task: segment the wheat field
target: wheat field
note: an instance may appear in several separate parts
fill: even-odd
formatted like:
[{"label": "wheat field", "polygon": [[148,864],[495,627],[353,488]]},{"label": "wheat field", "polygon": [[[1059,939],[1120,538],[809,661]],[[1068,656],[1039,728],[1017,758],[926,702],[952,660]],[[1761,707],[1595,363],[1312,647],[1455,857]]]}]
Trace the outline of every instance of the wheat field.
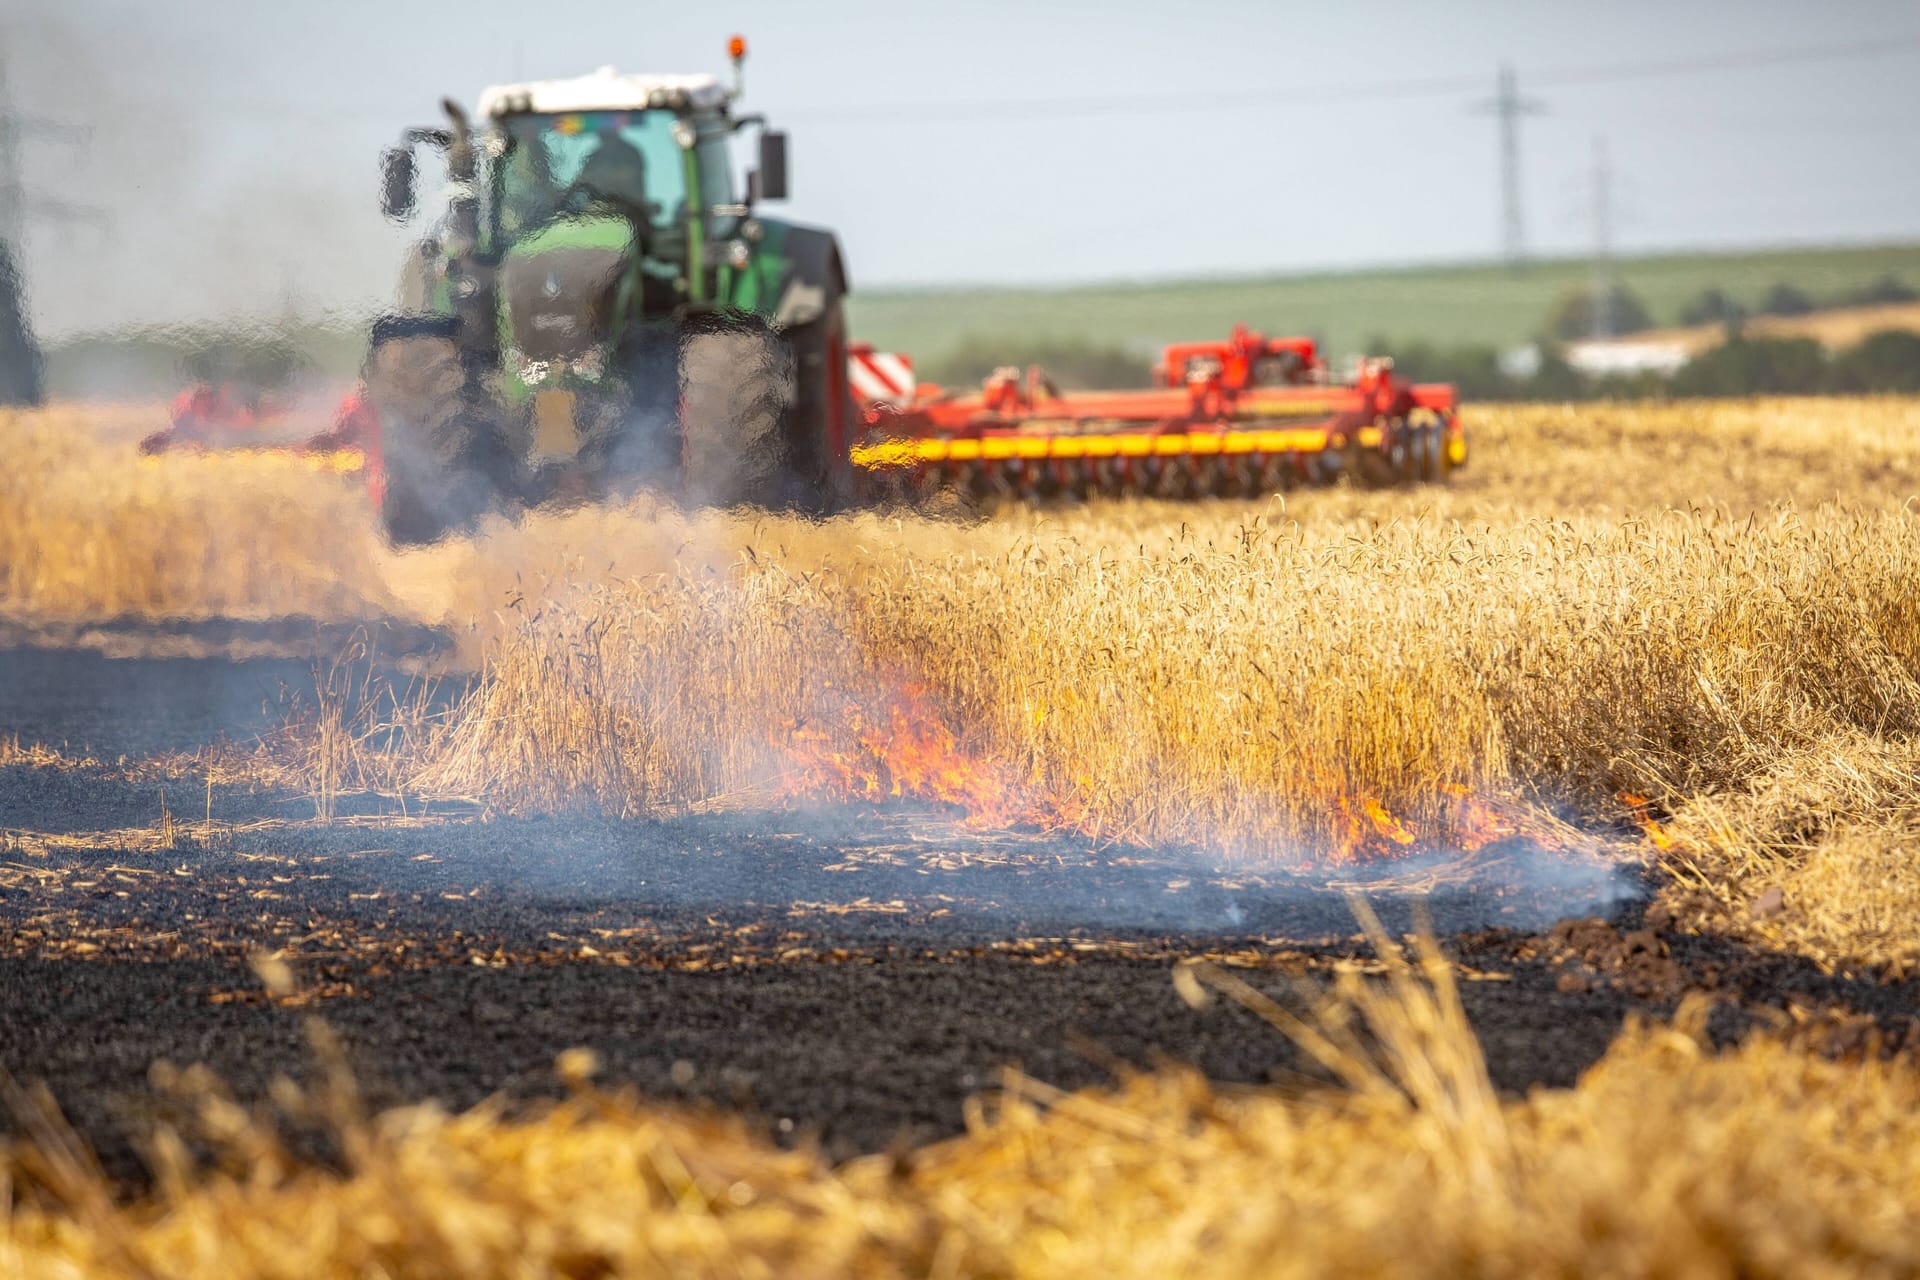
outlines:
[{"label": "wheat field", "polygon": [[[1634,834],[1638,812],[1665,897],[1682,926],[1891,977],[1920,959],[1920,517],[1920,400],[1885,399],[1474,409],[1472,463],[1445,489],[1306,491],[1255,503],[871,512],[827,521],[678,510],[665,503],[490,520],[476,537],[410,553],[385,550],[350,483],[295,475],[266,459],[133,461],[114,425],[66,408],[0,418],[14,468],[0,477],[0,615],[23,624],[127,615],[401,617],[448,627],[478,681],[451,715],[392,736],[343,707],[325,741],[294,742],[261,766],[306,784],[476,796],[503,810],[641,813],[785,803],[824,791],[948,798],[997,820],[1067,824],[1106,839],[1197,844],[1235,858],[1299,863],[1393,851],[1379,842],[1466,845],[1493,819]],[[1496,1098],[1439,961],[1383,987],[1349,984],[1323,1022],[1282,1028],[1320,1046],[1342,1089],[1228,1094],[1171,1070],[1069,1098],[1017,1077],[964,1137],[905,1159],[842,1165],[768,1148],[739,1129],[591,1088],[543,1116],[359,1114],[347,1079],[316,1100],[354,1158],[338,1173],[301,1166],[198,1080],[209,1122],[245,1153],[240,1176],[183,1171],[149,1203],[114,1204],[80,1161],[12,1167],[41,1191],[0,1222],[0,1274],[1355,1274],[1911,1274],[1918,1078],[1908,1062],[1826,1062],[1771,1036],[1718,1056],[1702,1048],[1699,1016],[1629,1030],[1575,1089]],[[1193,972],[1189,993],[1252,999],[1222,975]]]},{"label": "wheat field", "polygon": [[[1914,730],[1919,721],[1920,400],[1877,398],[1700,404],[1501,407],[1473,413],[1474,462],[1445,488],[1302,491],[1258,502],[1130,503],[988,513],[880,511],[827,520],[682,510],[644,497],[628,507],[490,518],[478,536],[404,554],[384,549],[352,480],[308,474],[274,458],[133,457],[138,412],[50,410],[0,419],[17,465],[0,478],[0,613],[11,620],[300,614],[326,620],[395,616],[446,626],[481,679],[451,716],[401,735],[337,730],[279,760],[279,781],[324,775],[327,785],[481,795],[502,809],[642,812],[767,803],[813,790],[919,794],[1119,840],[1195,844],[1244,859],[1298,862],[1381,848],[1381,830],[1443,847],[1474,837],[1489,812],[1621,825],[1624,794],[1647,797],[1667,828],[1664,856],[1695,915],[1839,962],[1906,962],[1920,947],[1905,849],[1917,829]],[[1778,887],[1801,908],[1772,923],[1748,922],[1748,903]]]}]

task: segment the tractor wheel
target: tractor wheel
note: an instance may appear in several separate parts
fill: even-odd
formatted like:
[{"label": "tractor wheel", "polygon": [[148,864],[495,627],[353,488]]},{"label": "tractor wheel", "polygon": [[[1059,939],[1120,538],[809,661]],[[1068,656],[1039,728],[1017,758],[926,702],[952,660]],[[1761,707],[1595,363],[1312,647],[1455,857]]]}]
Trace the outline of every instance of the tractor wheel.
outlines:
[{"label": "tractor wheel", "polygon": [[493,420],[472,389],[455,340],[426,322],[377,326],[365,371],[367,398],[380,423],[381,459],[386,481],[381,514],[387,536],[394,544],[426,544],[471,525],[511,481],[511,457]]},{"label": "tractor wheel", "polygon": [[845,316],[841,296],[830,286],[821,317],[790,331],[788,338],[793,354],[796,393],[789,438],[794,468],[809,491],[801,499],[814,508],[830,510],[849,506],[855,499],[856,478],[850,455],[857,417],[849,382]]},{"label": "tractor wheel", "polygon": [[682,486],[687,500],[697,505],[786,505],[796,496],[787,425],[794,401],[794,368],[792,352],[787,342],[756,317],[710,316],[691,327],[681,336],[679,361]]}]

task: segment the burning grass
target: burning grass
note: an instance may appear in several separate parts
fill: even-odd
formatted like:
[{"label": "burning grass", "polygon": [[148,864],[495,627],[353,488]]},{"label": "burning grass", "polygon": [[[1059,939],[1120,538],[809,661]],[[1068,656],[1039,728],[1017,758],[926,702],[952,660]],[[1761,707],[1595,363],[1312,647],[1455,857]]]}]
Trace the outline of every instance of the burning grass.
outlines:
[{"label": "burning grass", "polygon": [[[1019,534],[980,528],[973,549],[928,555],[906,537],[796,571],[794,549],[767,548],[726,569],[655,575],[546,607],[499,641],[478,689],[425,761],[415,783],[537,809],[587,803],[627,813],[764,798],[770,790],[956,799],[979,812],[1162,845],[1193,841],[1255,858],[1376,857],[1428,847],[1470,848],[1507,831],[1502,805],[1525,799],[1612,823],[1629,818],[1620,792],[1646,794],[1666,813],[1699,798],[1740,796],[1832,751],[1895,750],[1920,727],[1919,521],[1903,513],[1825,509],[1737,521],[1703,512],[1462,526],[1419,517],[1327,537],[1263,519],[1124,551],[1074,528]],[[1861,821],[1911,800],[1909,775],[1892,766],[1833,798],[1844,815]],[[1747,835],[1764,845],[1814,834],[1795,812],[1749,806]]]},{"label": "burning grass", "polygon": [[[1445,962],[1427,945],[1411,961],[1376,935],[1390,976],[1375,984],[1348,973],[1310,1019],[1292,1016],[1223,973],[1179,970],[1176,985],[1194,1002],[1222,993],[1268,1019],[1320,1062],[1339,1085],[1221,1092],[1189,1072],[1167,1069],[1072,1095],[1015,1074],[972,1108],[966,1135],[928,1149],[831,1166],[810,1151],[774,1151],[734,1120],[649,1106],[628,1092],[593,1088],[591,1055],[570,1051],[557,1064],[573,1095],[543,1111],[511,1118],[492,1104],[455,1117],[428,1104],[369,1117],[331,1036],[315,1024],[324,1078],[314,1089],[275,1088],[279,1120],[238,1103],[203,1072],[156,1071],[221,1158],[213,1167],[194,1166],[177,1131],[154,1136],[158,1189],[140,1203],[119,1203],[47,1106],[16,1096],[36,1141],[1,1165],[18,1203],[0,1219],[0,1273],[28,1275],[907,1275],[984,1276],[1175,1275],[1904,1274],[1920,1266],[1910,1222],[1920,1213],[1920,1076],[1907,1062],[1818,1060],[1769,1037],[1717,1056],[1704,1050],[1699,1008],[1684,1009],[1676,1026],[1631,1026],[1576,1087],[1502,1100],[1492,1087]],[[295,1156],[280,1136],[285,1126],[331,1134],[337,1169]]]},{"label": "burning grass", "polygon": [[[357,718],[332,701],[275,765],[312,785],[324,816],[340,789],[429,790],[535,811],[587,806],[628,814],[834,796],[912,796],[958,803],[984,823],[1023,822],[1151,843],[1204,843],[1254,859],[1355,860],[1487,844],[1539,812],[1630,829],[1633,793],[1672,834],[1663,856],[1697,892],[1688,909],[1831,956],[1898,961],[1920,950],[1903,876],[1865,909],[1840,886],[1859,867],[1896,867],[1915,804],[1913,737],[1920,724],[1920,519],[1920,400],[1884,399],[1476,410],[1474,464],[1445,489],[1307,492],[1260,504],[1124,504],[966,519],[868,513],[823,523],[679,511],[655,503],[490,522],[480,537],[400,556],[378,550],[363,506],[298,503],[286,478],[235,486],[229,460],[144,463],[80,434],[77,414],[12,415],[29,463],[0,528],[0,595],[11,612],[367,610],[368,602],[455,630],[484,673],[450,716]],[[1776,888],[1792,908],[1761,919],[1751,909]]]}]

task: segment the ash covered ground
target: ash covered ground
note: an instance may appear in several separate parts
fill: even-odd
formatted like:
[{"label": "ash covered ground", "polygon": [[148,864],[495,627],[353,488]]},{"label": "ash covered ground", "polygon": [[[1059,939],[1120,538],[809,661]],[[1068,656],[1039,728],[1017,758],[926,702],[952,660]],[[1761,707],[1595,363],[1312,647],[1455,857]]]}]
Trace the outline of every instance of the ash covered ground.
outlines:
[{"label": "ash covered ground", "polygon": [[[153,1062],[206,1063],[243,1097],[263,1096],[273,1076],[311,1070],[302,1028],[317,1013],[341,1033],[373,1103],[439,1098],[452,1107],[558,1091],[553,1057],[572,1045],[596,1049],[606,1078],[655,1095],[745,1110],[781,1138],[816,1138],[837,1156],[956,1133],[964,1102],[1009,1065],[1066,1088],[1168,1058],[1194,1062],[1220,1081],[1284,1081],[1308,1070],[1284,1039],[1235,1007],[1189,1008],[1170,981],[1175,963],[1207,956],[1289,1003],[1340,965],[1372,963],[1348,895],[1362,893],[1396,934],[1428,918],[1454,960],[1498,1086],[1565,1085],[1599,1056],[1631,1010],[1668,1011],[1690,991],[1715,996],[1718,1033],[1829,1009],[1835,1036],[1913,1037],[1907,983],[1870,984],[1671,929],[1635,871],[1505,840],[1463,859],[1304,874],[1054,832],[976,830],[959,813],[920,805],[834,805],[631,820],[502,817],[475,805],[358,798],[323,825],[307,795],[222,784],[141,764],[154,753],[261,733],[311,673],[302,662],[120,661],[68,651],[0,652],[0,734],[91,748],[94,762],[0,766],[0,1065],[22,1081],[43,1080],[116,1178],[141,1180],[138,1140],[164,1108],[146,1081]],[[263,951],[283,956],[297,980],[295,995],[270,999],[249,962]]]}]

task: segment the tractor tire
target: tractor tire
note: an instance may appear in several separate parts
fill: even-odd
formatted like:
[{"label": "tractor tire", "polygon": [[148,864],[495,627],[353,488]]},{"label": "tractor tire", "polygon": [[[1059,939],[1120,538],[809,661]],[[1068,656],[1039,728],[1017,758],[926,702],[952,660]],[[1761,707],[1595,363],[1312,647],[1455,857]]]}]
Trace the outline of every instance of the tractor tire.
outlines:
[{"label": "tractor tire", "polygon": [[701,318],[681,336],[679,355],[682,490],[687,501],[698,506],[789,506],[803,496],[804,480],[794,471],[789,420],[795,404],[794,354],[785,339],[757,317],[718,315]]},{"label": "tractor tire", "polygon": [[469,527],[513,485],[513,454],[502,438],[497,419],[473,385],[454,338],[432,321],[405,321],[377,325],[365,370],[366,396],[380,423],[382,465],[386,482],[380,513],[388,539],[396,545],[425,545]]},{"label": "tractor tire", "polygon": [[805,489],[800,500],[809,507],[820,511],[842,509],[856,501],[857,481],[850,454],[859,420],[848,377],[846,326],[842,296],[830,286],[821,317],[789,331],[788,340],[793,352],[796,389],[794,409],[788,429],[794,468]]}]

